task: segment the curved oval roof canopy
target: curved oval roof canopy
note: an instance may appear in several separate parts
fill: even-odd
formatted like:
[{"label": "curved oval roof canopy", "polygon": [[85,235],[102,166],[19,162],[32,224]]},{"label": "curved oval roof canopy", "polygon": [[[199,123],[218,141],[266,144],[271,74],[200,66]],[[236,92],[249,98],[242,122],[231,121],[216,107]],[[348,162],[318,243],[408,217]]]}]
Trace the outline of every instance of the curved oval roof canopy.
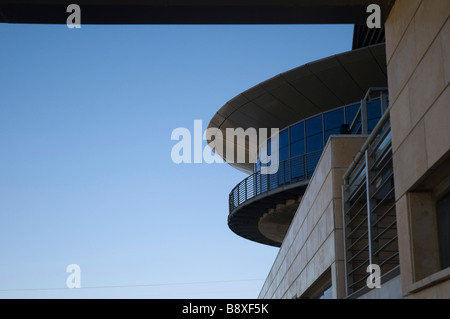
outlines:
[{"label": "curved oval roof canopy", "polygon": [[[384,43],[343,53],[303,65],[273,77],[245,91],[226,103],[214,116],[210,122],[208,128],[218,128],[222,134],[223,151],[219,148],[214,151],[226,161],[226,128],[262,128],[277,128],[281,130],[297,122],[326,111],[360,101],[370,87],[387,87],[386,55]],[[253,164],[248,161],[249,156],[255,156],[249,153],[248,143],[234,142],[235,153],[240,149],[245,149],[247,162],[241,163],[231,163],[232,166],[247,173],[253,173]],[[234,162],[232,158],[228,158],[229,162]]]}]

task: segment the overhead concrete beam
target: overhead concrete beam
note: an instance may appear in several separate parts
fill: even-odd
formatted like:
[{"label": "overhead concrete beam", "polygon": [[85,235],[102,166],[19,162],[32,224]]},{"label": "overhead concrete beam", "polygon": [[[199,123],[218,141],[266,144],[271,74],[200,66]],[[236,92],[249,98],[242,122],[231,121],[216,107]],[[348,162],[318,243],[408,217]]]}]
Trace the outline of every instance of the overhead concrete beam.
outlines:
[{"label": "overhead concrete beam", "polygon": [[66,11],[68,4],[77,3],[81,8],[81,24],[88,24],[327,24],[335,23],[364,24],[368,16],[367,5],[374,3],[380,5],[382,20],[386,19],[395,0],[262,0],[195,0],[191,1],[173,0],[169,1],[155,0],[24,0],[0,0],[0,22],[13,23],[65,24],[69,15]]}]

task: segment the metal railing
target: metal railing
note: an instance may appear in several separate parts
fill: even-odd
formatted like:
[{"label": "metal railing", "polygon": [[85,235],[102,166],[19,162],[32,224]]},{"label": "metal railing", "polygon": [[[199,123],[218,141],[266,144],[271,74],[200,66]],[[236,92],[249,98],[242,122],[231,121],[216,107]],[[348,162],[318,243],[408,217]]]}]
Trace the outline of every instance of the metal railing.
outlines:
[{"label": "metal railing", "polygon": [[344,175],[343,200],[344,240],[347,296],[358,293],[365,288],[367,279],[370,275],[367,271],[367,267],[372,264],[380,266],[382,274],[391,274],[398,269],[399,259],[395,204],[394,176],[393,172],[391,134],[389,118],[389,110],[385,110],[384,114]]},{"label": "metal railing", "polygon": [[323,149],[294,157],[279,163],[279,168],[276,174],[263,174],[259,171],[249,176],[233,188],[229,195],[229,211],[230,213],[245,202],[257,196],[268,192],[284,185],[288,185],[310,179],[312,176],[323,151]]},{"label": "metal railing", "polygon": [[[264,194],[281,186],[297,183],[311,178],[321,156],[323,149],[288,159],[279,163],[279,169],[277,173],[273,174],[263,174],[259,171],[249,176],[233,188],[229,195],[229,211],[230,213],[247,201],[259,195]],[[369,89],[365,96],[362,100],[359,108],[350,126],[349,134],[366,134],[370,133],[367,116],[367,105],[374,99],[380,99],[381,114],[386,113],[388,102],[388,92],[386,87],[375,87]]]},{"label": "metal railing", "polygon": [[365,96],[362,100],[359,108],[352,122],[349,127],[350,134],[361,134],[366,135],[370,133],[368,122],[368,114],[367,105],[371,103],[372,99],[380,99],[381,114],[384,114],[386,112],[388,105],[388,88],[384,87],[373,87],[368,90]]}]

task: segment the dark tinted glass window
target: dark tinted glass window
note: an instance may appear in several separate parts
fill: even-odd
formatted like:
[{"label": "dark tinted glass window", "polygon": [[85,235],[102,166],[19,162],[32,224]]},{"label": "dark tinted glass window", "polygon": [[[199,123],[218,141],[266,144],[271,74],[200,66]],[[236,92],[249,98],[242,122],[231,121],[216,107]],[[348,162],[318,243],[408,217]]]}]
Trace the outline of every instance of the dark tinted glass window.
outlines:
[{"label": "dark tinted glass window", "polygon": [[367,105],[368,119],[368,127],[369,133],[373,130],[381,117],[381,112],[380,99],[376,99],[378,100],[374,100],[369,104]]},{"label": "dark tinted glass window", "polygon": [[320,152],[314,152],[316,153],[311,153],[306,155],[306,169],[308,177],[309,178],[311,178],[316,167],[320,158]]},{"label": "dark tinted glass window", "polygon": [[377,100],[372,100],[372,102],[367,105],[368,118],[369,120],[371,119],[380,118],[381,116],[381,110],[380,103],[380,99],[375,99]]},{"label": "dark tinted glass window", "polygon": [[324,120],[325,140],[324,138],[325,143],[327,143],[329,136],[333,134],[340,134],[340,129],[342,124],[344,124],[344,109],[340,109],[327,113],[324,114]]},{"label": "dark tinted glass window", "polygon": [[289,161],[283,161],[279,163],[278,178],[278,184],[281,185],[285,184],[285,183],[289,182],[290,178],[290,165]]},{"label": "dark tinted glass window", "polygon": [[289,157],[289,149],[287,145],[286,147],[280,148],[279,159],[279,161],[284,161],[288,159]]},{"label": "dark tinted glass window", "polygon": [[327,113],[324,114],[324,130],[326,131],[331,129],[340,128],[340,127],[344,122],[344,111],[343,109],[339,109],[334,111]]},{"label": "dark tinted glass window", "polygon": [[323,131],[322,124],[322,115],[320,115],[305,121],[307,122],[306,123],[306,135],[309,136],[314,135]]},{"label": "dark tinted glass window", "polygon": [[311,153],[310,152],[319,150],[323,148],[323,137],[322,133],[320,133],[315,135],[314,135],[307,138],[307,144],[306,142],[307,148],[307,153]]},{"label": "dark tinted glass window", "polygon": [[303,156],[299,157],[297,157],[290,160],[291,164],[290,166],[291,172],[291,176],[292,180],[300,180],[304,178],[305,172],[305,160]]},{"label": "dark tinted glass window", "polygon": [[301,140],[291,144],[291,158],[297,156],[302,155],[305,153],[305,149],[304,140]]},{"label": "dark tinted glass window", "polygon": [[360,104],[359,103],[354,105],[346,107],[346,122],[347,124],[351,124],[360,106]]},{"label": "dark tinted glass window", "polygon": [[444,270],[444,268],[450,267],[450,191],[446,196],[437,202],[436,208],[438,229],[439,245],[440,252],[441,258],[441,266]]},{"label": "dark tinted glass window", "polygon": [[304,122],[301,122],[295,125],[290,128],[290,139],[291,143],[299,140],[304,138]]},{"label": "dark tinted glass window", "polygon": [[279,133],[279,147],[280,149],[287,146],[288,144],[288,130],[286,129]]}]

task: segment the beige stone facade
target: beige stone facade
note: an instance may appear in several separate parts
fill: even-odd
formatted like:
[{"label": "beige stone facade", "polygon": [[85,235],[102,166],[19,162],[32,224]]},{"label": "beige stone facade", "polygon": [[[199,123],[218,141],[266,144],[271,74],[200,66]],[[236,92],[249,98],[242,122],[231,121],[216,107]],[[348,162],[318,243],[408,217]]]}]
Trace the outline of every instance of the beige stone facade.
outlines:
[{"label": "beige stone facade", "polygon": [[437,199],[448,190],[449,179],[450,131],[450,71],[450,1],[422,0],[397,0],[386,22],[386,43],[391,113],[392,137],[396,194],[401,278],[403,296],[407,298],[450,298],[450,269],[441,269],[435,207]]},{"label": "beige stone facade", "polygon": [[366,138],[362,136],[331,136],[293,220],[276,259],[258,298],[314,298],[318,292],[328,285],[332,287],[332,297],[337,298],[343,298],[345,294],[343,234],[342,229],[343,220],[342,213],[342,187],[343,175],[352,161],[354,156],[360,149]]}]

